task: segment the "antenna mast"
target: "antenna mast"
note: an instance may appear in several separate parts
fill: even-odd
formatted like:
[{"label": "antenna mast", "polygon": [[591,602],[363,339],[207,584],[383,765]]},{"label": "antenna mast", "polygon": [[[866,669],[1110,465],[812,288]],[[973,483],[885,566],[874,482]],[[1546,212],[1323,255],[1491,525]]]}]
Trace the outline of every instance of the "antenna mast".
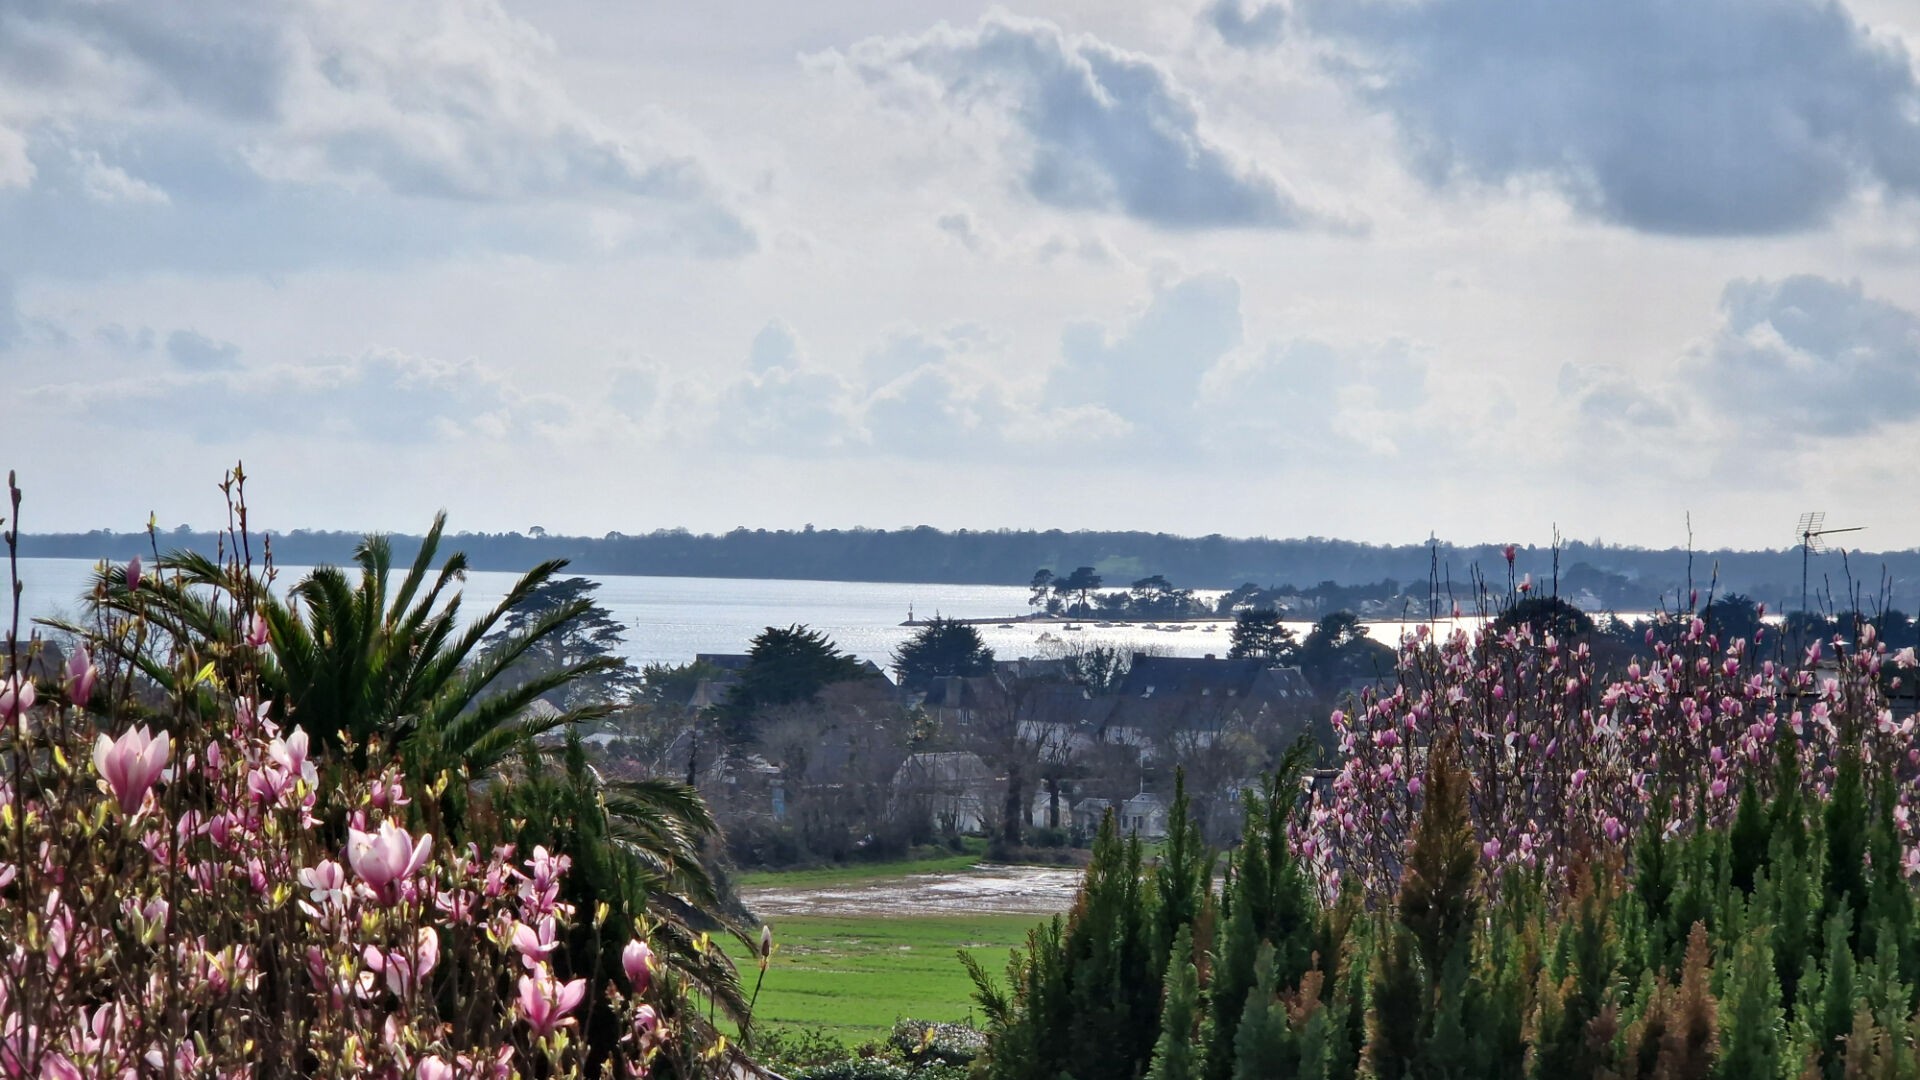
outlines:
[{"label": "antenna mast", "polygon": [[1828,528],[1824,526],[1825,512],[1809,512],[1801,514],[1796,527],[1796,540],[1802,551],[1803,560],[1802,591],[1802,612],[1809,610],[1808,580],[1811,553],[1824,553],[1827,549],[1823,538],[1827,535],[1863,531],[1865,527]]}]

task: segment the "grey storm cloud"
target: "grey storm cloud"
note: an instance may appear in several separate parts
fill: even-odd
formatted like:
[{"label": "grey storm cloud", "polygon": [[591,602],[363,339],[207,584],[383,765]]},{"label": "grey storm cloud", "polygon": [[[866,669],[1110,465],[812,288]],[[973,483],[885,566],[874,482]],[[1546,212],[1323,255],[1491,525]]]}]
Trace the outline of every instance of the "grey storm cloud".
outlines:
[{"label": "grey storm cloud", "polygon": [[1721,325],[1702,355],[1693,358],[1690,371],[1703,397],[1737,420],[1762,421],[1788,435],[1857,435],[1920,418],[1920,314],[1866,294],[1861,284],[1802,274],[1781,280],[1737,280],[1726,286],[1720,302]]},{"label": "grey storm cloud", "polygon": [[192,330],[174,330],[166,339],[166,348],[169,358],[177,365],[188,370],[203,371],[238,368],[239,347],[231,343],[216,340]]},{"label": "grey storm cloud", "polygon": [[1046,395],[1052,405],[1098,405],[1137,426],[1171,439],[1190,414],[1203,375],[1243,340],[1239,282],[1223,274],[1203,273],[1159,287],[1148,305],[1130,324],[1116,334],[1093,322],[1069,325],[1062,337],[1062,363],[1050,374]]},{"label": "grey storm cloud", "polygon": [[871,85],[898,84],[928,89],[949,108],[992,110],[1009,118],[1017,134],[1015,153],[1024,159],[1023,188],[1034,199],[1062,208],[1113,211],[1168,229],[1247,226],[1294,227],[1315,223],[1317,216],[1297,203],[1275,178],[1207,136],[1194,98],[1159,63],[1088,36],[1069,36],[1050,23],[994,14],[969,29],[942,24],[919,36],[869,39],[856,44],[840,60]]},{"label": "grey storm cloud", "polygon": [[1542,3],[1526,0],[1298,0],[1291,22],[1341,51],[1332,68],[1396,119],[1414,168],[1431,184],[1544,177],[1586,213],[1637,229],[1670,234],[1768,234],[1819,225],[1853,194],[1874,184],[1904,195],[1920,194],[1920,89],[1910,57],[1893,36],[1873,33],[1834,0],[1607,0],[1601,3]]}]

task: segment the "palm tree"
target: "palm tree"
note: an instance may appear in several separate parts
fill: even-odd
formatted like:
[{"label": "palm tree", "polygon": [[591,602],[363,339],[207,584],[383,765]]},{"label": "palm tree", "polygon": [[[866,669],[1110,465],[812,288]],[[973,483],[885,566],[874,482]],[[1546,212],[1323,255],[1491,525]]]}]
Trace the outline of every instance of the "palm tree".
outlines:
[{"label": "palm tree", "polygon": [[[387,536],[369,535],[356,547],[357,583],[338,567],[320,566],[293,587],[286,601],[274,596],[251,568],[183,550],[163,555],[151,580],[130,591],[123,569],[104,569],[96,575],[93,604],[102,612],[141,620],[192,653],[193,663],[176,667],[118,636],[95,637],[101,647],[117,652],[170,693],[186,693],[206,662],[228,687],[243,688],[256,681],[255,697],[274,702],[330,754],[350,745],[360,765],[376,739],[418,780],[430,783],[444,772],[484,778],[519,745],[539,733],[610,713],[607,702],[545,712],[530,710],[534,701],[577,680],[621,666],[617,658],[601,656],[564,664],[524,681],[499,679],[517,660],[592,607],[588,598],[558,605],[485,649],[479,645],[500,622],[566,565],[565,559],[544,562],[523,576],[495,608],[463,628],[460,594],[447,588],[464,578],[469,563],[457,552],[432,571],[445,525],[444,512],[436,517],[408,573],[391,592],[392,550]],[[249,613],[265,621],[274,647],[262,655],[251,654],[244,641]]]}]

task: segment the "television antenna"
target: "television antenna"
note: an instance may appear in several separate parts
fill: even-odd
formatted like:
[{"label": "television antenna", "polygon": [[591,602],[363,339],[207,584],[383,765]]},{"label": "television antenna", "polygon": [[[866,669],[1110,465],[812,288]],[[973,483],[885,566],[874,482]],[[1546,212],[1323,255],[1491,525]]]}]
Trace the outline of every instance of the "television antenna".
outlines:
[{"label": "television antenna", "polygon": [[1808,579],[1811,553],[1825,553],[1827,548],[1823,538],[1827,535],[1863,531],[1865,527],[1828,528],[1824,526],[1825,512],[1809,512],[1801,514],[1796,527],[1796,540],[1801,548],[1803,557],[1802,611],[1808,610]]}]

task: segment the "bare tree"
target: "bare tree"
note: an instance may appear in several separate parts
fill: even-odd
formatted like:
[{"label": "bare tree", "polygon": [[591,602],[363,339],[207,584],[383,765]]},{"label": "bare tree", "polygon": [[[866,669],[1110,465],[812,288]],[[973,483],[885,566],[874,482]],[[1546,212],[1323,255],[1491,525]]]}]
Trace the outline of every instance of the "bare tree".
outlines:
[{"label": "bare tree", "polygon": [[1065,758],[1071,752],[1072,722],[1064,707],[1078,691],[1060,679],[997,674],[969,681],[973,699],[962,713],[958,741],[980,755],[1004,780],[1004,797],[998,814],[1000,839],[1007,846],[1020,845],[1028,815],[1030,792],[1043,780],[1046,761]]}]

